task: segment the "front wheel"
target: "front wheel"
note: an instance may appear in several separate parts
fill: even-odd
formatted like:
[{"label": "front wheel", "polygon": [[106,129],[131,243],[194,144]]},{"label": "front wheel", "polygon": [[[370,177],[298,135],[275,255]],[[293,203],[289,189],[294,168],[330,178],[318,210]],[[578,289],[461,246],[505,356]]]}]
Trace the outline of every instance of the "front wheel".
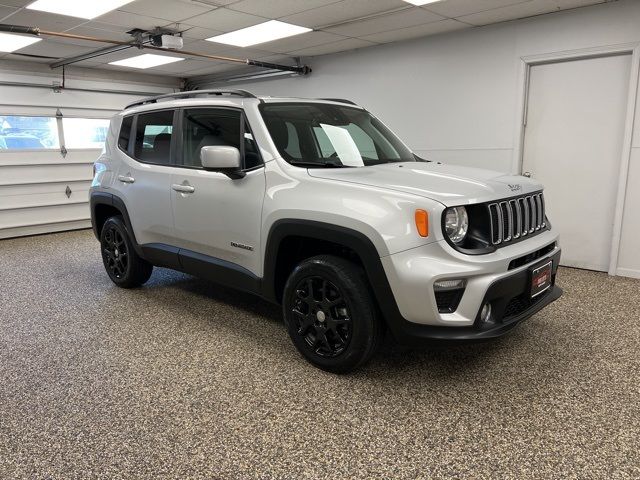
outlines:
[{"label": "front wheel", "polygon": [[296,267],[286,282],[283,298],[284,319],[289,334],[298,351],[310,362],[321,369],[335,373],[347,373],[365,364],[374,354],[381,340],[382,329],[364,271],[358,265],[339,257],[324,255],[305,260]]},{"label": "front wheel", "polygon": [[122,217],[115,216],[107,219],[101,231],[100,239],[103,264],[111,280],[117,285],[124,288],[132,288],[144,284],[152,274],[153,266],[137,254]]}]

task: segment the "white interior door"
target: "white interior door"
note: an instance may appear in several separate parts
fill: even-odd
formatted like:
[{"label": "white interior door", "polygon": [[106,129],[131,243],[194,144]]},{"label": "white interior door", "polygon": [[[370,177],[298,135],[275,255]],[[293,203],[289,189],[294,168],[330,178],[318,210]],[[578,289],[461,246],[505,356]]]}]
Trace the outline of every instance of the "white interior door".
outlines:
[{"label": "white interior door", "polygon": [[608,271],[625,119],[631,60],[630,54],[550,63],[531,66],[530,71],[522,172],[528,172],[545,185],[545,197],[548,216],[553,226],[559,228],[563,265],[602,271]]}]

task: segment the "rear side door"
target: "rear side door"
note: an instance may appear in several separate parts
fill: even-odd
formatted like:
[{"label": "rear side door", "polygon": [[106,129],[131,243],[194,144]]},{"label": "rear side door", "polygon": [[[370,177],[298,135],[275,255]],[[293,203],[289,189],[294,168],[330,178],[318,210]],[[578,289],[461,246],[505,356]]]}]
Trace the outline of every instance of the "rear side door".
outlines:
[{"label": "rear side door", "polygon": [[175,114],[173,108],[134,115],[123,118],[118,148],[120,160],[113,187],[117,190],[117,195],[125,202],[137,243],[141,245],[172,245],[175,241],[173,218],[171,206],[171,177],[175,169],[173,165],[175,154],[174,118]]},{"label": "rear side door", "polygon": [[[188,271],[189,256],[195,253],[202,262],[212,262],[225,268],[256,276],[261,274],[260,247],[261,216],[265,190],[265,173],[258,149],[242,110],[231,108],[184,108],[181,115],[180,163],[172,177],[172,202],[174,221],[181,260]],[[200,160],[200,148],[212,145],[224,145],[236,147],[240,150],[246,177],[233,180],[223,173],[203,170]]]}]

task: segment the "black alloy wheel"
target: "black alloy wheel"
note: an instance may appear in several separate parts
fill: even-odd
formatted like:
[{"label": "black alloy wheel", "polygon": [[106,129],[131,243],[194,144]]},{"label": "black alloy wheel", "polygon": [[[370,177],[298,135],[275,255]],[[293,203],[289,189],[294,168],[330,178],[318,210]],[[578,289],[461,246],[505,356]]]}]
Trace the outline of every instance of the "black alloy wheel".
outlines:
[{"label": "black alloy wheel", "polygon": [[128,264],[128,253],[126,243],[122,235],[115,226],[111,225],[104,231],[104,239],[102,247],[103,257],[106,268],[111,277],[118,279],[124,278],[127,272]]},{"label": "black alloy wheel", "polygon": [[311,276],[300,280],[295,289],[296,297],[291,310],[296,322],[297,332],[317,355],[327,358],[334,357],[340,354],[347,348],[352,336],[352,323],[348,308],[343,295],[335,285],[325,278],[318,276]]}]

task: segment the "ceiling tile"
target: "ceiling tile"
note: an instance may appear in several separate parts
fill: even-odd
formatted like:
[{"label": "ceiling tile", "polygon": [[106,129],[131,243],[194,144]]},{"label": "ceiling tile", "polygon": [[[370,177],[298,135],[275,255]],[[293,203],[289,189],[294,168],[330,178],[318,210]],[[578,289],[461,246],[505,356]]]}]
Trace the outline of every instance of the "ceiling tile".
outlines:
[{"label": "ceiling tile", "polygon": [[212,10],[214,7],[196,3],[179,0],[137,0],[137,1],[127,4],[117,10],[144,15],[150,15],[153,17],[161,18],[173,22],[179,22],[183,20]]},{"label": "ceiling tile", "polygon": [[297,56],[315,56],[351,50],[372,46],[377,44],[367,41],[350,37],[349,39],[339,41],[328,44],[312,47],[292,52],[290,54]]},{"label": "ceiling tile", "polygon": [[53,59],[49,58],[27,57],[20,55],[20,52],[16,52],[14,53],[9,53],[6,57],[7,60],[11,59],[12,60],[18,60],[26,62],[49,63],[53,61]]},{"label": "ceiling tile", "polygon": [[336,27],[326,28],[326,31],[351,37],[359,37],[385,31],[435,22],[444,19],[444,17],[416,7],[399,11],[399,12],[381,15],[365,20],[353,22],[345,23]]},{"label": "ceiling tile", "polygon": [[220,31],[210,29],[185,25],[180,25],[180,29],[183,33],[185,45],[196,40],[203,40],[225,33]]},{"label": "ceiling tile", "polygon": [[231,47],[228,45],[226,45],[226,49],[220,55],[224,56],[242,59],[252,58],[255,59],[273,54],[274,53],[281,53],[279,52],[272,52],[264,50],[257,48],[253,48]]},{"label": "ceiling tile", "polygon": [[381,43],[388,43],[422,37],[467,28],[473,28],[468,25],[451,19],[447,19],[439,21],[412,27],[388,31],[362,37],[362,39]]},{"label": "ceiling tile", "polygon": [[562,9],[567,9],[580,7],[587,6],[604,3],[612,0],[556,0],[551,3],[553,3]]},{"label": "ceiling tile", "polygon": [[430,4],[424,5],[423,8],[447,17],[455,17],[477,13],[496,8],[522,3],[530,2],[531,0],[449,0],[445,1]]},{"label": "ceiling tile", "polygon": [[296,14],[283,17],[280,19],[291,23],[312,28],[330,25],[355,19],[365,16],[396,9],[408,7],[409,4],[401,0],[343,0],[341,2],[309,10]]},{"label": "ceiling tile", "polygon": [[273,55],[269,55],[264,57],[259,57],[259,60],[267,62],[284,64],[287,65],[293,65],[296,63],[294,58],[289,55],[278,54]]},{"label": "ceiling tile", "polygon": [[150,15],[153,17],[161,18],[173,22],[179,22],[185,19],[211,11],[214,7],[204,5],[180,0],[139,0],[127,4],[119,8],[120,11],[134,13],[138,15]]},{"label": "ceiling tile", "polygon": [[284,53],[305,48],[311,47],[343,40],[345,39],[345,37],[331,33],[320,31],[314,31],[274,41],[264,43],[257,45],[258,48],[266,51]]},{"label": "ceiling tile", "polygon": [[106,14],[102,15],[96,19],[99,23],[103,23],[115,25],[123,27],[127,27],[127,29],[139,28],[147,30],[150,30],[156,27],[165,25],[167,21],[163,19],[137,14],[133,14],[119,10],[115,10]]},{"label": "ceiling tile", "polygon": [[288,15],[292,15],[297,13],[336,3],[342,0],[271,0],[267,1],[263,0],[242,0],[229,6],[230,9],[273,19]]},{"label": "ceiling tile", "polygon": [[490,10],[470,15],[459,17],[458,20],[474,25],[486,25],[499,22],[512,20],[559,11],[559,10],[573,8],[601,3],[601,0],[594,0],[590,1],[580,0],[531,0],[531,1],[505,7]]},{"label": "ceiling tile", "polygon": [[225,8],[221,8],[184,20],[184,24],[227,32],[254,25],[268,21],[265,18],[231,10]]},{"label": "ceiling tile", "polygon": [[36,0],[1,0],[1,4],[3,5],[19,7],[23,7],[29,4],[34,2]]},{"label": "ceiling tile", "polygon": [[204,5],[217,7],[218,6],[224,6],[233,4],[238,2],[241,0],[190,0],[196,3]]},{"label": "ceiling tile", "polygon": [[17,11],[17,8],[6,6],[0,5],[0,19],[2,19],[8,16]]},{"label": "ceiling tile", "polygon": [[240,73],[248,71],[248,67],[240,67],[236,64],[224,63],[218,64],[212,64],[208,66],[201,69],[195,70],[189,72],[189,77],[204,75],[214,74],[226,72],[236,71]]},{"label": "ceiling tile", "polygon": [[[73,56],[82,54],[91,51],[92,48],[74,45],[67,43],[62,43],[49,40],[45,40],[36,43],[26,48],[20,50],[19,53],[23,53],[33,55],[37,55],[48,56],[58,58]],[[95,48],[99,48],[100,45],[94,45]]]},{"label": "ceiling tile", "polygon": [[221,52],[228,51],[231,47],[229,45],[212,42],[201,40],[190,42],[185,49],[198,53],[213,55],[218,55],[223,53]]},{"label": "ceiling tile", "polygon": [[[85,25],[71,29],[66,32],[72,34],[119,41],[130,41],[134,38],[125,32],[126,27],[110,26],[113,28],[120,28],[123,30],[121,31],[91,27],[86,24]],[[67,41],[75,44],[85,46],[92,46],[95,48],[100,48],[101,44],[95,42],[72,39]],[[66,41],[63,39],[56,39],[56,41]]]},{"label": "ceiling tile", "polygon": [[87,22],[88,20],[71,17],[47,13],[30,11],[31,10],[20,10],[3,20],[6,23],[17,24],[17,25],[38,27],[45,30],[56,31],[64,31]]}]

